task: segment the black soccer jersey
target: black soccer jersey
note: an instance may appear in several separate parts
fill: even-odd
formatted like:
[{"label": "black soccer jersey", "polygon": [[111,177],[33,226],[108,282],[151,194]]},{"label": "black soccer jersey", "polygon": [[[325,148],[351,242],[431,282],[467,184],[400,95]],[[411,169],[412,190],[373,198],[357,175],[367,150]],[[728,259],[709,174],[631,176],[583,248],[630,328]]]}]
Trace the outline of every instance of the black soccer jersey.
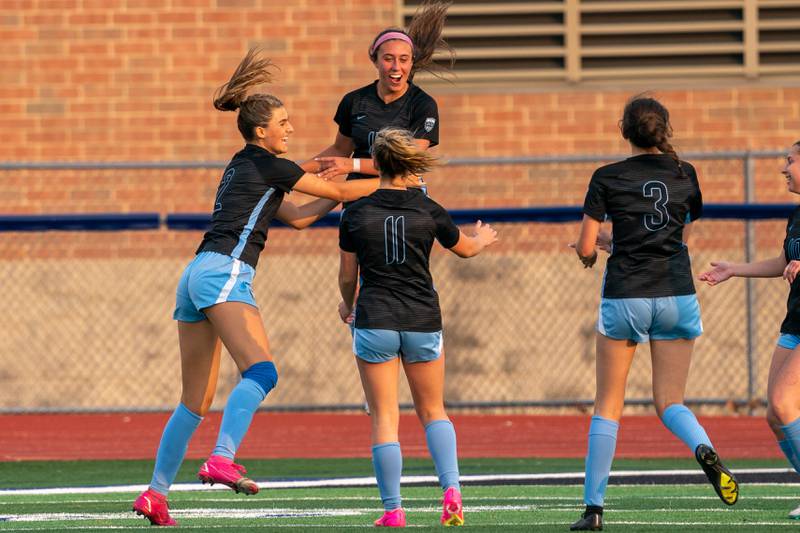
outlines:
[{"label": "black soccer jersey", "polygon": [[212,251],[232,256],[255,268],[266,241],[269,224],[274,217],[284,197],[302,176],[305,172],[294,162],[281,158],[254,144],[247,144],[244,149],[235,154],[223,173],[216,195],[211,227],[205,234],[197,252]]},{"label": "black soccer jersey", "polygon": [[[387,104],[377,95],[377,81],[366,86],[346,94],[339,104],[334,120],[339,126],[339,132],[353,140],[355,146],[353,158],[371,158],[370,148],[377,132],[384,127],[391,126],[402,127],[412,132],[415,138],[429,140],[431,148],[439,143],[439,123],[438,108],[435,100],[421,89],[410,82],[407,91],[398,99]],[[350,173],[346,179],[360,179],[375,177],[359,173]]]},{"label": "black soccer jersey", "polygon": [[606,217],[612,221],[612,252],[607,262],[602,296],[606,298],[660,297],[685,295],[695,293],[688,250],[683,241],[683,230],[685,222],[697,220],[702,212],[702,198],[695,170],[691,164],[682,161],[684,176],[680,174],[674,159],[665,154],[644,154],[599,168],[591,178],[583,209],[584,214],[602,222]]},{"label": "black soccer jersey", "polygon": [[[787,301],[787,313],[780,329],[781,333],[800,335],[800,277],[797,277],[791,285],[789,295]],[[785,256],[787,262],[794,260],[800,260],[800,205],[792,213],[788,219],[786,231],[786,236],[783,247]]]},{"label": "black soccer jersey", "polygon": [[434,332],[443,329],[438,297],[434,289],[429,267],[429,256],[435,239],[446,248],[455,247],[459,238],[459,230],[445,209],[416,189],[400,190],[380,189],[372,194],[353,203],[345,211],[340,224],[340,249],[357,255],[362,282],[356,305],[355,327],[403,331]]}]

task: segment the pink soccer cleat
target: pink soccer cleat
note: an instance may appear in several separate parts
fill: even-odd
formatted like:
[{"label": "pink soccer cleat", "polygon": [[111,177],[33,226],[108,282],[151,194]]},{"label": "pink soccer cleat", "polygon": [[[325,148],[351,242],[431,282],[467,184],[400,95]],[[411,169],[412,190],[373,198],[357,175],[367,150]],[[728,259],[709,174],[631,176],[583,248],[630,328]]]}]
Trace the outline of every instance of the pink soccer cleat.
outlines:
[{"label": "pink soccer cleat", "polygon": [[220,483],[232,488],[237,493],[241,492],[247,495],[252,495],[258,493],[259,489],[258,485],[252,480],[243,476],[247,471],[243,466],[232,462],[232,460],[216,455],[212,455],[201,467],[198,473],[198,477],[202,482],[211,484]]},{"label": "pink soccer cleat", "polygon": [[159,526],[177,526],[177,523],[169,514],[168,504],[165,496],[148,488],[135,501],[131,509],[139,515],[148,519],[152,525]]},{"label": "pink soccer cleat", "polygon": [[454,487],[450,487],[445,492],[443,496],[443,512],[440,521],[443,526],[462,526],[464,522],[462,500],[461,493]]},{"label": "pink soccer cleat", "polygon": [[406,527],[406,519],[404,510],[401,507],[390,511],[385,511],[381,517],[374,522],[374,525],[378,527]]}]

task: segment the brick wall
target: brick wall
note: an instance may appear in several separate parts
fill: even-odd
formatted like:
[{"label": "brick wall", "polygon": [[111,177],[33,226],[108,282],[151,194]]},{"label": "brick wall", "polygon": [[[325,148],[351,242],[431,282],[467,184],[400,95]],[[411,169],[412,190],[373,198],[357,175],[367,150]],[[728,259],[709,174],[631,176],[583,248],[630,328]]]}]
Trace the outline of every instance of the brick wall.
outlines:
[{"label": "brick wall", "polygon": [[[365,50],[375,33],[395,21],[394,0],[129,0],[4,0],[0,7],[0,161],[169,161],[226,160],[242,145],[233,114],[214,111],[210,101],[215,88],[226,81],[245,51],[254,44],[264,45],[281,69],[277,83],[270,89],[285,101],[296,129],[289,157],[304,160],[332,142],[337,131],[331,117],[342,94],[375,78]],[[500,156],[626,152],[616,124],[625,100],[645,85],[619,89],[531,87],[493,90],[462,87],[457,84],[426,87],[439,101],[442,127],[439,154],[446,157]],[[138,212],[208,212],[218,182],[219,169],[159,171],[136,170],[0,171],[0,213]],[[781,149],[800,137],[800,79],[784,83],[752,85],[729,83],[721,87],[655,90],[672,112],[678,151]],[[435,170],[428,179],[433,196],[449,208],[579,204],[594,163],[565,165],[452,167]],[[698,161],[706,201],[738,202],[744,198],[740,161]],[[756,165],[758,201],[790,202],[776,160],[762,160]],[[180,254],[192,251],[189,239],[163,236],[159,249]],[[80,237],[64,235],[60,246],[82,249]],[[142,248],[134,238],[129,247]]]},{"label": "brick wall", "polygon": [[[245,51],[253,44],[264,44],[282,71],[273,89],[286,103],[296,129],[289,156],[300,160],[316,153],[333,141],[336,129],[331,117],[342,94],[371,81],[375,75],[365,51],[375,33],[395,21],[395,0],[1,0],[0,5],[0,161],[153,161],[226,160],[242,145],[233,114],[214,111],[210,101],[215,88],[226,81]],[[32,313],[23,326],[9,328],[15,335],[1,352],[41,360],[29,347],[32,341],[43,343],[42,358],[71,334],[79,339],[99,338],[100,346],[78,346],[78,353],[115,354],[138,369],[175,351],[173,327],[168,315],[178,266],[165,268],[162,261],[181,266],[198,245],[198,232],[149,232],[29,234],[3,235],[0,239],[0,266],[16,288],[31,289],[32,295],[9,294],[10,301],[45,302],[46,312]],[[446,157],[505,156],[533,154],[622,153],[626,147],[616,127],[624,101],[645,85],[615,89],[549,88],[532,83],[527,89],[467,89],[456,84],[429,88],[440,104],[442,144],[437,152]],[[0,171],[0,214],[91,212],[209,212],[219,177],[219,170],[25,171]],[[660,90],[656,93],[672,111],[679,151],[781,149],[800,137],[800,79],[778,84],[725,83],[715,87]],[[429,180],[433,197],[450,208],[575,204],[581,201],[593,164],[566,165],[451,167],[433,172]],[[274,233],[259,283],[305,291],[278,296],[288,302],[287,311],[299,311],[299,302],[316,302],[322,293],[334,315],[336,241],[332,231],[305,233],[301,242],[288,233]],[[551,268],[559,277],[532,276],[531,296],[522,303],[541,299],[558,308],[559,296],[539,295],[566,272],[554,258],[581,271],[565,244],[576,228],[539,225],[505,230],[504,243],[475,265],[498,265],[497,279],[510,262]],[[697,164],[707,201],[742,201],[741,163],[704,161]],[[742,230],[733,223],[713,222],[696,233],[697,249],[724,250],[723,257],[742,249]],[[757,163],[759,201],[791,202],[774,160]],[[275,267],[304,255],[320,255],[308,263],[325,261],[324,273],[314,278],[293,265],[290,280],[274,280]],[[133,295],[163,295],[163,309],[143,307],[149,296],[131,304],[116,284],[103,285],[107,279],[136,286]],[[781,223],[756,236],[768,256],[780,246]],[[292,362],[298,332],[276,334],[276,346]],[[455,303],[447,313],[452,325],[475,315],[470,297],[459,315]],[[140,351],[139,336],[168,331],[150,352]],[[586,304],[585,331],[590,333],[594,306]],[[77,298],[98,293],[98,310]],[[38,401],[37,406],[61,405],[62,397]],[[111,333],[98,324],[108,317],[115,318]],[[739,344],[718,350],[720,354],[741,353]],[[346,357],[345,340],[330,341]],[[440,282],[444,287],[455,274],[444,270]],[[71,286],[52,274],[53,270],[73,280]],[[580,289],[596,297],[598,271],[592,289]],[[64,321],[64,338],[53,322]],[[711,309],[741,309],[739,303]],[[531,311],[526,307],[505,324]],[[508,283],[517,283],[512,270]],[[588,358],[583,368],[591,375]]]},{"label": "brick wall", "polygon": [[[226,160],[241,144],[233,113],[218,112],[210,106],[213,90],[227,79],[248,46],[263,43],[282,70],[273,91],[285,100],[296,129],[289,156],[299,160],[312,155],[333,141],[336,130],[331,118],[342,94],[373,79],[374,71],[365,54],[373,34],[395,21],[394,0],[49,0],[4,0],[0,7],[0,160]],[[450,157],[536,154],[617,153],[626,150],[615,126],[626,97],[644,87],[617,90],[542,88],[532,83],[530,89],[477,90],[461,89],[458,85],[428,88],[440,103],[442,144],[438,152]],[[685,150],[779,149],[800,135],[800,88],[782,85],[749,87],[732,83],[721,88],[656,91],[672,111],[678,149]],[[166,173],[163,187],[149,182],[160,179],[158,172],[134,187],[127,172],[113,172],[101,177],[84,173],[0,173],[0,212],[134,210],[207,209],[217,176],[217,171],[195,172],[172,188],[173,173]],[[489,201],[447,185],[443,202],[463,206],[529,204],[538,200],[513,187]],[[497,175],[508,174],[507,169],[487,169],[471,181],[470,189],[496,189]],[[527,172],[517,167],[507,179]]]}]

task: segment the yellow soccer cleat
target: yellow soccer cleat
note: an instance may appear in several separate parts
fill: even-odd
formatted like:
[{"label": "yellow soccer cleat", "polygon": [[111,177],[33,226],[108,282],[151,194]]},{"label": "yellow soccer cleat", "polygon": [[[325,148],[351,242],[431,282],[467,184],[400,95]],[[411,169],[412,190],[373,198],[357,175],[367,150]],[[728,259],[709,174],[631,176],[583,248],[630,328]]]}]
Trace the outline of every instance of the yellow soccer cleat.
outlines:
[{"label": "yellow soccer cleat", "polygon": [[727,505],[733,505],[738,501],[739,491],[739,486],[734,474],[722,464],[717,454],[710,446],[700,444],[695,451],[695,455],[696,459],[706,474],[720,499]]}]

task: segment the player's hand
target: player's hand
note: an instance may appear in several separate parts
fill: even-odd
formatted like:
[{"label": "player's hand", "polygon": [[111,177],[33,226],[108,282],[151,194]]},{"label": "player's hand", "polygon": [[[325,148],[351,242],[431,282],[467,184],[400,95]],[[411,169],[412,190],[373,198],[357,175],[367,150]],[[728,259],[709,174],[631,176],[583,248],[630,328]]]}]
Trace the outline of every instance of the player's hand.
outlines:
[{"label": "player's hand", "polygon": [[580,260],[585,268],[592,268],[596,262],[598,255],[595,249],[589,257],[585,257],[580,254],[577,249],[577,243],[569,243],[567,247],[574,249]]},{"label": "player's hand", "polygon": [[800,261],[796,260],[791,260],[787,265],[783,273],[783,278],[787,280],[791,284],[795,279],[800,271]]},{"label": "player's hand", "polygon": [[597,247],[607,253],[611,254],[612,244],[612,236],[611,232],[601,229],[598,233],[597,237],[596,242]]},{"label": "player's hand", "polygon": [[713,286],[727,280],[733,276],[733,272],[732,263],[723,261],[709,263],[713,268],[710,270],[701,274],[698,279],[701,281],[705,281],[708,285]]},{"label": "player's hand", "polygon": [[322,179],[329,180],[341,175],[345,175],[353,171],[353,159],[348,157],[330,156],[326,156],[324,157],[318,157],[314,159],[320,164],[320,171],[316,174]]},{"label": "player's hand", "polygon": [[354,320],[354,310],[347,306],[344,301],[341,301],[338,306],[338,310],[340,318],[343,322],[347,324],[351,324]]},{"label": "player's hand", "polygon": [[[597,236],[595,245],[600,249],[610,254],[612,249],[612,236],[610,232],[604,230],[600,230]],[[576,249],[578,243],[569,243],[568,247]]]},{"label": "player's hand", "polygon": [[498,240],[497,237],[497,231],[488,224],[483,224],[482,221],[478,220],[475,225],[475,231],[474,235],[481,243],[483,247],[489,246]]},{"label": "player's hand", "polygon": [[576,247],[573,245],[576,249],[576,252],[581,262],[585,268],[592,268],[596,262],[598,255],[596,250],[593,250],[591,255],[587,257],[582,256],[577,251]]}]

